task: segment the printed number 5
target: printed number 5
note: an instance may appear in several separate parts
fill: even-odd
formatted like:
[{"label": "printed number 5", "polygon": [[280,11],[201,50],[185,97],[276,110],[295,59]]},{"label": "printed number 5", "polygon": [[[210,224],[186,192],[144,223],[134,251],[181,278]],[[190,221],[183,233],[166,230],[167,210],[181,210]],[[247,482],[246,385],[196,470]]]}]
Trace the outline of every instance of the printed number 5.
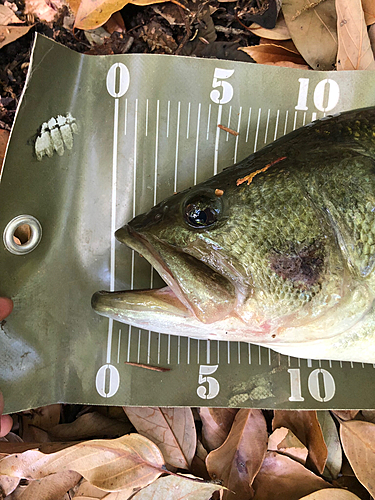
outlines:
[{"label": "printed number 5", "polygon": [[212,399],[216,397],[220,391],[220,387],[218,382],[215,378],[205,375],[210,375],[214,373],[217,369],[219,365],[201,365],[199,368],[199,377],[198,382],[199,384],[208,383],[208,394],[206,386],[200,385],[197,389],[197,393],[200,398],[205,399]]},{"label": "printed number 5", "polygon": [[223,81],[233,75],[234,70],[230,70],[221,68],[215,68],[213,80],[212,87],[222,87],[222,97],[219,90],[211,90],[210,97],[213,102],[219,104],[223,104],[227,103],[232,99],[234,91],[232,86],[229,82]]}]

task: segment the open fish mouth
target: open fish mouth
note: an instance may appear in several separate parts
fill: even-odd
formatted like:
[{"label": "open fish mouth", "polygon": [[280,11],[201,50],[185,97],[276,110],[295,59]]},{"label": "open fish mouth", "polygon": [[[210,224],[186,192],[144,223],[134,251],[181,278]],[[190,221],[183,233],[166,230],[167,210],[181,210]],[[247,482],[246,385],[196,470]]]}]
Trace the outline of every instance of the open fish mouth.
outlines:
[{"label": "open fish mouth", "polygon": [[236,307],[237,295],[235,286],[223,275],[192,255],[163,242],[158,238],[152,235],[146,237],[138,232],[128,224],[116,231],[116,238],[143,256],[155,269],[168,286],[159,289],[141,290],[133,290],[117,292],[100,291],[95,293],[92,298],[92,306],[97,313],[120,321],[129,323],[142,328],[165,331],[178,326],[180,322],[185,322],[193,328],[219,322],[230,315]]}]

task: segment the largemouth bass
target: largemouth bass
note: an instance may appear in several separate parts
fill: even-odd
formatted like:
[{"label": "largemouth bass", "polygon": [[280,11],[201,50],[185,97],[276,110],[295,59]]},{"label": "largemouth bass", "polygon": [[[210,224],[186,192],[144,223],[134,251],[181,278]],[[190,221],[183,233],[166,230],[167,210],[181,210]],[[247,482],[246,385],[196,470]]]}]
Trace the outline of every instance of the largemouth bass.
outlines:
[{"label": "largemouth bass", "polygon": [[153,265],[168,286],[162,289],[94,293],[92,307],[100,314],[143,329],[198,338],[250,342],[265,346],[284,354],[307,358],[375,362],[375,108],[366,108],[328,117],[298,129],[208,180],[172,196],[145,213],[136,217],[116,232],[116,238],[141,254]]}]

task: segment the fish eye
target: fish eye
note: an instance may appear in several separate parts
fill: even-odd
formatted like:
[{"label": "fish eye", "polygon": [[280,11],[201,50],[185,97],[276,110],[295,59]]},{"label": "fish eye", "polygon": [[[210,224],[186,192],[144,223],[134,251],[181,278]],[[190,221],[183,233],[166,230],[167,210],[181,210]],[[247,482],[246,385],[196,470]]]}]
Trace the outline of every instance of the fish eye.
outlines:
[{"label": "fish eye", "polygon": [[209,196],[201,194],[196,194],[185,201],[183,209],[183,216],[186,223],[193,228],[205,228],[213,225],[219,218],[222,208],[222,203],[220,198],[216,196]]}]

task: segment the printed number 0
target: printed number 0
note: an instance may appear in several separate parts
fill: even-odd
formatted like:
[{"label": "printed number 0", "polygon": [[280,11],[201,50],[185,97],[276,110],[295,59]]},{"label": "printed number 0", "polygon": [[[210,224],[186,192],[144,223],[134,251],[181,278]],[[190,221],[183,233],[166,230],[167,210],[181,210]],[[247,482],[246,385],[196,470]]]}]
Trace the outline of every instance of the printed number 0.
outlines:
[{"label": "printed number 0", "polygon": [[199,376],[198,383],[201,384],[208,383],[208,394],[206,386],[200,385],[197,389],[197,393],[200,398],[205,399],[212,399],[216,397],[220,391],[220,387],[218,382],[215,378],[205,375],[210,375],[214,373],[217,369],[219,365],[201,365],[199,368]]},{"label": "printed number 0", "polygon": [[130,79],[129,71],[127,67],[122,63],[116,63],[112,65],[107,74],[106,84],[108,93],[115,98],[119,98],[123,96],[127,91],[129,87]]},{"label": "printed number 0", "polygon": [[230,70],[221,68],[215,68],[213,80],[212,87],[222,87],[222,96],[219,90],[211,90],[210,97],[213,102],[219,104],[223,104],[227,103],[232,99],[234,92],[232,85],[228,82],[223,80],[227,79],[233,75],[234,70]]}]

